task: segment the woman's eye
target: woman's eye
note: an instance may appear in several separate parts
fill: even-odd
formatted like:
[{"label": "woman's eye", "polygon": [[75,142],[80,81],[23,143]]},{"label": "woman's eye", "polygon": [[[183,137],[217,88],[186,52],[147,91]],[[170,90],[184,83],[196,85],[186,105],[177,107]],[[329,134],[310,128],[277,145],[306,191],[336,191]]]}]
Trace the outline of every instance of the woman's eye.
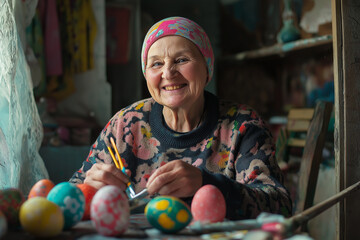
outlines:
[{"label": "woman's eye", "polygon": [[176,63],[182,63],[188,61],[188,59],[186,58],[180,58],[176,60]]},{"label": "woman's eye", "polygon": [[154,64],[153,62],[151,66],[153,67],[157,67],[162,65],[162,63],[160,62],[154,62]]}]

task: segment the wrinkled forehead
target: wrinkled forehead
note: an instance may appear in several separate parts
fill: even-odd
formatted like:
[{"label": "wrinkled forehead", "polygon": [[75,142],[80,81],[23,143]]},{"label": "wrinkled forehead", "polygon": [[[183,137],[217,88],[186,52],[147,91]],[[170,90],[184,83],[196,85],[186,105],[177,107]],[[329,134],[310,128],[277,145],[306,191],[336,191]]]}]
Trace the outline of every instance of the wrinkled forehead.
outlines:
[{"label": "wrinkled forehead", "polygon": [[165,37],[157,39],[149,48],[147,56],[147,61],[156,55],[157,56],[176,56],[182,54],[189,54],[194,57],[200,58],[204,60],[204,64],[206,64],[205,59],[203,55],[196,45],[191,41],[181,36],[165,36]]}]

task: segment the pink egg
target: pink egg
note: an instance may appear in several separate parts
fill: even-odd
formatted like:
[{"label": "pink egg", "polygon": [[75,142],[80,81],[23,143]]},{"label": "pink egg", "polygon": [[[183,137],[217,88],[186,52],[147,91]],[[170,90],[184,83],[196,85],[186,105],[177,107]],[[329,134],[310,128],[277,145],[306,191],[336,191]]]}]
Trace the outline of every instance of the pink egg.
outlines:
[{"label": "pink egg", "polygon": [[201,187],[195,194],[192,201],[191,208],[191,212],[193,216],[194,221],[198,221],[202,223],[211,223],[220,222],[224,220],[226,213],[226,203],[223,195],[219,189],[213,185],[208,184]]},{"label": "pink egg", "polygon": [[28,198],[29,199],[35,197],[44,197],[46,198],[51,189],[56,185],[50,180],[48,179],[41,179],[35,184],[34,184],[29,193]]},{"label": "pink egg", "polygon": [[123,233],[127,230],[129,223],[130,212],[128,200],[127,196],[125,194],[119,187],[109,185],[101,188],[97,192],[93,198],[90,209],[90,216],[93,223],[98,233],[105,236],[115,236],[119,235]]}]

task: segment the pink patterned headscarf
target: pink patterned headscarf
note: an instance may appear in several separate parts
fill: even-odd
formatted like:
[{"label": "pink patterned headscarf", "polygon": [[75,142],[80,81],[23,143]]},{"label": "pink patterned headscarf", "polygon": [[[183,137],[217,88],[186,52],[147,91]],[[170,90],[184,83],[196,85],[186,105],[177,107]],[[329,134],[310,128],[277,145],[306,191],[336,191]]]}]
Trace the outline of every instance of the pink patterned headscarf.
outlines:
[{"label": "pink patterned headscarf", "polygon": [[210,41],[208,37],[203,28],[193,21],[186,18],[180,17],[171,17],[162,20],[154,24],[149,30],[146,35],[143,43],[141,56],[142,70],[145,75],[145,71],[148,51],[152,44],[160,38],[172,35],[181,36],[189,40],[195,44],[199,49],[203,56],[206,63],[209,77],[208,80],[209,82],[212,78],[214,65],[214,57],[213,52]]}]

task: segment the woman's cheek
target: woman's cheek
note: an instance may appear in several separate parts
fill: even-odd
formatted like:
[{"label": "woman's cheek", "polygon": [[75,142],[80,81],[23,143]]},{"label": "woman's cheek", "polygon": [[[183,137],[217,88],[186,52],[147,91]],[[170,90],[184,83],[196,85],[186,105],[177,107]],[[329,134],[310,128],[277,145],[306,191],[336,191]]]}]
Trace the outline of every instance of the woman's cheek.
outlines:
[{"label": "woman's cheek", "polygon": [[159,82],[160,82],[161,77],[161,73],[162,72],[151,69],[147,69],[145,73],[146,80],[151,82],[151,84],[155,84]]}]

